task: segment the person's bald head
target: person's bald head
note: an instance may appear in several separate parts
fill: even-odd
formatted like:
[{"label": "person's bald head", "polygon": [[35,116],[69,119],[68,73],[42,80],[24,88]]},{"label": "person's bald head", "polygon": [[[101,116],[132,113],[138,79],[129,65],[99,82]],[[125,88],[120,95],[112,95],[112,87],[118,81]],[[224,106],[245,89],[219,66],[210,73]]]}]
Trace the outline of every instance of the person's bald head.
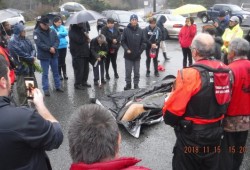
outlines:
[{"label": "person's bald head", "polygon": [[196,51],[195,55],[197,55],[202,58],[208,58],[214,55],[215,47],[215,43],[213,37],[211,35],[204,33],[200,33],[195,36],[192,42],[191,49]]}]

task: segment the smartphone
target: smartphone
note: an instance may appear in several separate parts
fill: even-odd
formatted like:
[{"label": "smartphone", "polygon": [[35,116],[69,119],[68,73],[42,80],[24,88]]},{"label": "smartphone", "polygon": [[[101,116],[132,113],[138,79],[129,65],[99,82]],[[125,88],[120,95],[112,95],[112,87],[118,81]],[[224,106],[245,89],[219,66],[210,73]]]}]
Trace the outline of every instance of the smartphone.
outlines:
[{"label": "smartphone", "polygon": [[33,91],[36,87],[35,88],[34,78],[32,77],[24,77],[24,80],[26,89],[26,93],[27,99],[33,99],[34,95],[33,97]]}]

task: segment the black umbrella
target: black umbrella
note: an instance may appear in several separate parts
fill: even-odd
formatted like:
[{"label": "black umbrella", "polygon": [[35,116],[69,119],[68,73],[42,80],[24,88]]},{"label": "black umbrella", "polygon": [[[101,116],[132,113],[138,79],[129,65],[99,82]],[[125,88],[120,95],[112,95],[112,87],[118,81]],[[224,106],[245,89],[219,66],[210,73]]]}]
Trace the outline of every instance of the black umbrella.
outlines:
[{"label": "black umbrella", "polygon": [[80,11],[74,14],[68,18],[65,24],[65,25],[76,24],[85,22],[99,19],[100,18],[104,18],[104,16],[103,16],[99,13],[95,11],[89,10],[82,10],[84,11]]}]

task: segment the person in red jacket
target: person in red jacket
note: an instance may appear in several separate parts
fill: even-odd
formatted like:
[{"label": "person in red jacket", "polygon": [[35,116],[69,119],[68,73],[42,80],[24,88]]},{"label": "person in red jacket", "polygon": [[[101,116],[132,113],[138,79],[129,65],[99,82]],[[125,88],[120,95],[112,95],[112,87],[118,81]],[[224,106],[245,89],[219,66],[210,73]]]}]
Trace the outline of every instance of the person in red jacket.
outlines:
[{"label": "person in red jacket", "polygon": [[196,34],[197,30],[196,26],[192,17],[188,17],[190,18],[186,18],[185,24],[186,25],[182,27],[180,32],[179,35],[179,42],[181,46],[183,54],[183,68],[187,67],[187,59],[188,57],[189,65],[189,66],[192,65],[193,61],[192,60],[192,56],[190,46],[193,39]]},{"label": "person in red jacket", "polygon": [[213,59],[214,49],[214,40],[211,35],[202,33],[197,35],[193,40],[191,46],[193,58],[195,62],[192,66],[178,71],[175,84],[171,93],[165,101],[163,109],[163,116],[165,123],[173,127],[177,138],[173,152],[174,153],[172,165],[174,170],[216,170],[218,169],[220,146],[223,129],[221,123],[227,108],[231,96],[230,81],[230,69],[220,61]]},{"label": "person in red jacket", "polygon": [[134,166],[141,160],[131,157],[126,157],[118,158],[119,151],[119,147],[121,140],[121,136],[119,132],[118,126],[115,119],[109,111],[98,105],[91,104],[82,106],[71,116],[70,124],[68,134],[70,153],[73,163],[70,168],[70,170],[135,170],[150,170],[144,167]]},{"label": "person in red jacket", "polygon": [[250,126],[250,62],[247,58],[249,47],[249,43],[245,40],[241,38],[236,38],[231,41],[229,46],[228,61],[230,62],[229,67],[232,70],[234,82],[232,88],[232,98],[229,104],[226,115],[224,121],[224,137],[222,141],[222,160],[220,161],[221,165],[220,170],[239,170],[243,159],[244,154],[246,151],[246,143]]},{"label": "person in red jacket", "polygon": [[0,36],[0,55],[1,55],[5,58],[9,65],[10,71],[10,75],[11,85],[13,85],[15,81],[15,75],[14,68],[11,68],[16,66],[11,65],[9,58],[9,54],[8,50],[6,46],[7,46],[7,42],[3,39],[1,35]]}]

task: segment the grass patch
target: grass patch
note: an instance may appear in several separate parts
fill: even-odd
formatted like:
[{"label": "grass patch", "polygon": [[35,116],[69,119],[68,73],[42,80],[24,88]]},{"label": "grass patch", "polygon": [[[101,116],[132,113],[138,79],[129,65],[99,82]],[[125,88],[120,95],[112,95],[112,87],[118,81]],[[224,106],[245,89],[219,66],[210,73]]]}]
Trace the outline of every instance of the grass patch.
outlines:
[{"label": "grass patch", "polygon": [[36,23],[35,19],[34,21],[28,21],[24,24],[27,26],[34,26]]}]

